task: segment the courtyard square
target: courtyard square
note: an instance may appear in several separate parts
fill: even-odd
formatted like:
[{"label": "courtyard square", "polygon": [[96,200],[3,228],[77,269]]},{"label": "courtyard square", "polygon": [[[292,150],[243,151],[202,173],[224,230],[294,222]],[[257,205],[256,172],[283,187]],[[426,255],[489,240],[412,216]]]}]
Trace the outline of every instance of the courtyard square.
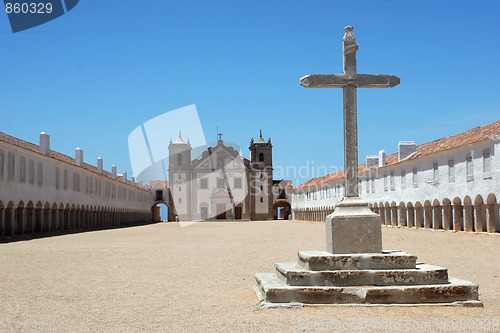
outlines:
[{"label": "courtyard square", "polygon": [[418,256],[418,261],[448,268],[449,275],[476,282],[485,308],[472,308],[445,306],[364,306],[335,306],[262,309],[253,288],[255,272],[274,272],[274,262],[294,262],[298,251],[309,250],[325,250],[325,223],[287,221],[254,221],[250,222],[204,222],[181,228],[180,223],[160,223],[135,227],[104,230],[0,243],[0,332],[217,332],[222,331],[279,332],[313,331],[315,326],[332,332],[336,325],[351,325],[351,328],[383,332],[390,323],[393,330],[404,325],[412,331],[472,331],[481,325],[494,332],[492,324],[500,320],[500,295],[499,284],[500,262],[496,253],[500,247],[500,235],[389,227],[382,227],[384,250],[401,250]]}]

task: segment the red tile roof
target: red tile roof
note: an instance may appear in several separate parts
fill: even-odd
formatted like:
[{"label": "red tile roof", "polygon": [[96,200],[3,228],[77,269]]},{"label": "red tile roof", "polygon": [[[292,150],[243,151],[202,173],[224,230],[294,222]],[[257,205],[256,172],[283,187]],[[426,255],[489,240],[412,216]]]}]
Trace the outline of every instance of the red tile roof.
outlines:
[{"label": "red tile roof", "polygon": [[[458,134],[443,138],[427,143],[420,145],[416,147],[416,152],[404,160],[404,162],[417,159],[425,156],[463,146],[470,145],[484,141],[496,139],[500,136],[500,120],[492,123],[478,127],[472,129]],[[325,176],[311,179],[293,189],[295,190],[319,185],[344,178],[344,170],[343,170]],[[393,165],[399,163],[398,158],[398,153],[394,153],[386,157],[386,165]],[[366,163],[358,165],[358,172],[361,173],[366,171]]]},{"label": "red tile roof", "polygon": [[[56,160],[75,166],[75,159],[68,156],[60,153],[50,149],[50,156],[40,153],[38,145],[22,140],[6,134],[0,131],[0,142],[4,142],[21,148],[44,156],[56,159]],[[98,174],[97,167],[84,163],[83,168],[91,172]],[[104,170],[102,175],[112,180],[112,173]],[[130,179],[127,182],[128,185],[132,186]],[[114,181],[119,181],[118,179]],[[138,189],[142,188],[137,187]]]}]

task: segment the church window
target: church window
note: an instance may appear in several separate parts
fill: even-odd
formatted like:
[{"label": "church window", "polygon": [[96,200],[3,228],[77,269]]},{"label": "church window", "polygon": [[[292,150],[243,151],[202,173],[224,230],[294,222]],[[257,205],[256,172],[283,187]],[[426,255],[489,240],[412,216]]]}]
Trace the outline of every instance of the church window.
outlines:
[{"label": "church window", "polygon": [[203,189],[207,189],[208,187],[208,179],[204,178],[200,179],[200,188]]},{"label": "church window", "polygon": [[260,200],[261,203],[263,203],[263,197],[261,197]]},{"label": "church window", "polygon": [[23,183],[25,182],[25,168],[26,170],[25,163],[25,159],[26,158],[22,157],[20,159],[20,182]]},{"label": "church window", "polygon": [[401,173],[401,187],[402,189],[406,188],[406,172],[403,170]]},{"label": "church window", "polygon": [[466,178],[469,182],[469,180],[473,180],[473,160],[471,155],[468,155],[466,158]]},{"label": "church window", "polygon": [[261,184],[260,186],[260,190],[262,191],[263,190],[263,186]]},{"label": "church window", "polygon": [[260,179],[263,180],[264,180],[264,175],[262,172],[260,175]]},{"label": "church window", "polygon": [[161,190],[157,190],[156,193],[156,201],[159,201],[163,200],[163,191]]},{"label": "church window", "polygon": [[259,162],[264,162],[264,155],[261,151],[261,153],[259,153]]},{"label": "church window", "polygon": [[89,193],[91,193],[92,195],[93,191],[93,180],[94,179],[90,178],[89,183]]},{"label": "church window", "polygon": [[433,165],[433,180],[436,182],[440,181],[439,180],[439,167],[437,162],[436,161]]},{"label": "church window", "polygon": [[14,173],[15,159],[15,155],[12,153],[8,153],[8,179],[10,180],[14,180]]},{"label": "church window", "polygon": [[222,178],[218,178],[217,181],[217,187],[220,188],[224,188],[224,179]]},{"label": "church window", "polygon": [[37,184],[40,186],[42,186],[43,176],[42,163],[40,162],[38,162],[37,167]]},{"label": "church window", "polygon": [[35,161],[31,160],[29,162],[29,180],[30,184],[34,184],[34,162]]},{"label": "church window", "polygon": [[64,190],[67,190],[68,184],[68,174],[67,170],[64,170],[63,182]]},{"label": "church window", "polygon": [[4,166],[4,152],[2,151],[0,151],[0,180],[3,180]]},{"label": "church window", "polygon": [[90,177],[86,176],[85,181],[85,187],[86,193],[89,193],[89,178]]},{"label": "church window", "polygon": [[182,157],[181,153],[178,153],[177,156],[177,163],[178,165],[182,165]]},{"label": "church window", "polygon": [[56,167],[55,174],[55,185],[56,189],[59,189],[60,185],[60,171],[58,167]]},{"label": "church window", "polygon": [[454,182],[455,180],[455,175],[454,160],[449,160],[448,163],[448,174],[449,182]]},{"label": "church window", "polygon": [[242,179],[240,178],[235,178],[234,181],[234,187],[238,189],[241,189],[242,187]]},{"label": "church window", "polygon": [[489,174],[491,171],[491,159],[490,150],[488,149],[483,152],[483,171],[485,174]]},{"label": "church window", "polygon": [[179,186],[179,192],[181,192],[181,186]]}]

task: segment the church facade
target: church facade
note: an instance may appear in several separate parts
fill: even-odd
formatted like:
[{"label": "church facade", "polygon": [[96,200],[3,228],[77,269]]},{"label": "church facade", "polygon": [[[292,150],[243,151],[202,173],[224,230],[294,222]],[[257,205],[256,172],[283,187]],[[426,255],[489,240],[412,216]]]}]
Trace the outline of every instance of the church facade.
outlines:
[{"label": "church facade", "polygon": [[[271,138],[265,142],[261,132],[257,140],[251,139],[249,148],[250,154],[250,159],[243,158],[231,145],[225,145],[221,137],[215,146],[209,147],[197,158],[191,159],[192,148],[188,139],[185,143],[180,133],[177,141],[169,143],[169,165],[168,169],[169,179],[169,221],[242,220],[267,220],[281,217],[286,217],[291,213],[290,204],[283,189],[290,183],[273,180],[273,167]],[[281,211],[281,216],[276,212]]]},{"label": "church facade", "polygon": [[[427,228],[460,231],[491,232],[500,232],[499,206],[497,198],[500,194],[500,120],[451,136],[417,146],[411,141],[399,142],[397,153],[386,156],[385,150],[381,150],[378,155],[370,155],[366,157],[366,162],[358,166],[359,178],[358,188],[360,197],[369,203],[373,211],[380,214],[382,224],[414,228]],[[322,177],[311,179],[293,190],[292,199],[292,213],[295,220],[325,221],[326,215],[333,213],[334,205],[344,197],[344,170]]]}]

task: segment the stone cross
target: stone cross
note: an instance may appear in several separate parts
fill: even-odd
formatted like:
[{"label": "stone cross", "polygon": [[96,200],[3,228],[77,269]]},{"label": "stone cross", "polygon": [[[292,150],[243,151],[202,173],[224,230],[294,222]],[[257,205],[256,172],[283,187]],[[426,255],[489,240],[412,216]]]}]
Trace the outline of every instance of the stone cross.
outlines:
[{"label": "stone cross", "polygon": [[340,74],[308,75],[301,78],[300,83],[303,87],[312,88],[343,88],[343,95],[344,135],[344,159],[345,181],[345,197],[358,197],[358,155],[357,132],[357,107],[356,88],[387,88],[396,86],[400,83],[400,79],[392,75],[381,75],[357,74],[356,67],[356,53],[358,48],[353,31],[353,27],[347,26],[345,29],[345,34],[343,38],[343,61],[344,73]]}]

